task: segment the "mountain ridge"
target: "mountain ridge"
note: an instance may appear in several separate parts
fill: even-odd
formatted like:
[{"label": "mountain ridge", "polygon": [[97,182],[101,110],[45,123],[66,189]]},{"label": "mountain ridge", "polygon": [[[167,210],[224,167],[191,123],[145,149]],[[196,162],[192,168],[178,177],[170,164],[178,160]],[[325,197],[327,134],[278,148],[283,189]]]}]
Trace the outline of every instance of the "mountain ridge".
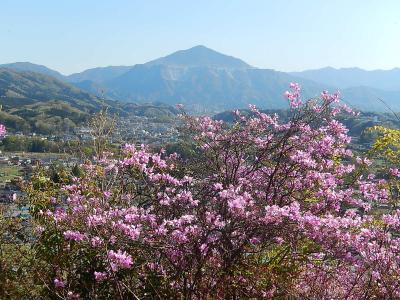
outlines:
[{"label": "mountain ridge", "polygon": [[12,63],[0,64],[0,68],[6,68],[18,71],[29,71],[34,72],[45,75],[51,76],[58,79],[63,80],[65,80],[66,76],[57,71],[56,71],[45,66],[44,65],[36,64],[29,62],[16,62]]},{"label": "mountain ridge", "polygon": [[101,99],[77,88],[69,83],[59,80],[53,77],[29,71],[18,71],[7,68],[0,68],[0,117],[2,124],[5,124],[9,131],[35,132],[45,134],[66,133],[78,126],[83,125],[93,114],[97,112],[103,107],[108,107],[112,114],[116,113],[122,117],[134,115],[151,117],[158,116],[165,119],[177,114],[178,110],[169,106],[157,104],[146,104],[124,103]]},{"label": "mountain ridge", "polygon": [[197,66],[204,66],[224,68],[254,68],[242,60],[229,55],[225,55],[202,45],[198,45],[191,48],[184,50],[180,50],[166,56],[145,63],[145,65],[159,65],[182,66],[192,67]]},{"label": "mountain ridge", "polygon": [[105,67],[98,67],[85,70],[81,72],[72,74],[67,76],[67,80],[72,83],[76,82],[87,81],[87,80],[100,83],[123,74],[125,72],[129,70],[133,66],[109,66]]},{"label": "mountain ridge", "polygon": [[[288,107],[282,95],[290,82],[299,82],[303,87],[303,94],[305,98],[316,97],[322,89],[332,91],[341,90],[344,100],[357,109],[366,110],[386,111],[387,107],[378,99],[383,99],[392,109],[400,111],[400,69],[367,71],[359,68],[351,68],[337,69],[330,67],[299,72],[282,72],[270,69],[262,69],[256,68],[239,59],[216,51],[200,45],[184,50],[180,50],[166,56],[145,63],[132,66],[112,66],[89,69],[82,72],[64,76],[62,80],[69,83],[94,95],[125,102],[162,102],[172,105],[179,103],[184,103],[188,109],[198,113],[205,112],[215,112],[235,108],[244,108],[250,103],[268,109]],[[49,72],[45,69],[38,68],[39,71]]]},{"label": "mountain ridge", "polygon": [[398,91],[400,90],[400,68],[393,68],[389,70],[365,70],[357,67],[347,68],[340,68],[327,67],[318,69],[308,70],[297,72],[290,72],[292,75],[325,84],[329,82],[339,88],[345,88],[367,86],[383,90]]}]

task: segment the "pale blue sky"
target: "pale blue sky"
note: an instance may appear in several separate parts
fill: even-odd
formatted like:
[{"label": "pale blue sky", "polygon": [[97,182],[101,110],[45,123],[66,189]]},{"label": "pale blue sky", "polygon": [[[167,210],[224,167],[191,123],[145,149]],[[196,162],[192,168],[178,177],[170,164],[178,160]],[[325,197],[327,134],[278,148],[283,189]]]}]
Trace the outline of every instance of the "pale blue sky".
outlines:
[{"label": "pale blue sky", "polygon": [[236,56],[257,67],[293,71],[327,66],[340,67],[350,67],[355,66],[367,69],[389,69],[400,66],[400,0],[394,0],[296,0],[284,0],[280,1],[256,0],[208,0],[195,1],[183,0],[108,0],[0,0],[0,63],[27,61],[42,64],[66,74],[97,66],[118,65],[131,65],[148,61],[178,50],[201,44],[226,54]]}]

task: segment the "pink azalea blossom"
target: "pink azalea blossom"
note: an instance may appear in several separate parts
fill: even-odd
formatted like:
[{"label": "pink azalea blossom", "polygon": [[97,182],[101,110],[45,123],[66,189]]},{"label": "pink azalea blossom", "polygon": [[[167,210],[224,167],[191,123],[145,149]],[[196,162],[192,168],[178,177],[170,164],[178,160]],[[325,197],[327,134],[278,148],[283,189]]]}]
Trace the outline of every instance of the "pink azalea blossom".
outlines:
[{"label": "pink azalea blossom", "polygon": [[54,280],[54,286],[57,288],[63,288],[65,287],[65,283],[61,280],[57,278],[55,279]]}]

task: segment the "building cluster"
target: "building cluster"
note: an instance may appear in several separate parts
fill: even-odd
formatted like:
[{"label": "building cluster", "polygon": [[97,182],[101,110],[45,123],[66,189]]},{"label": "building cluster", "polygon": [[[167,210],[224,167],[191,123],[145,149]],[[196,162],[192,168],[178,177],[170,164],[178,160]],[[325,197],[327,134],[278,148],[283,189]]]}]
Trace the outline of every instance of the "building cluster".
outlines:
[{"label": "building cluster", "polygon": [[[19,213],[25,213],[14,203],[17,198],[23,196],[21,189],[23,181],[28,180],[36,166],[40,165],[47,168],[55,162],[70,167],[80,163],[79,159],[72,156],[48,153],[10,153],[2,154],[0,150],[0,205],[7,206],[12,214]],[[168,120],[164,121],[157,118],[151,118],[143,116],[134,116],[127,118],[122,118],[118,120],[110,137],[112,143],[119,144],[129,143],[153,145],[157,145],[169,143],[176,141],[179,135],[177,128],[179,124],[175,121]],[[84,142],[89,142],[94,138],[91,129],[87,127],[79,127],[73,132],[50,135],[25,134],[21,132],[16,133],[17,136],[30,137],[57,142],[79,141]],[[13,174],[8,174],[5,170],[13,170]]]},{"label": "building cluster", "polygon": [[[114,143],[121,143],[130,142],[140,144],[162,144],[172,142],[176,140],[179,134],[177,128],[178,122],[172,119],[164,120],[156,117],[136,116],[131,116],[129,117],[121,118],[117,120],[115,127],[111,134],[111,141]],[[93,138],[92,130],[87,126],[77,127],[74,131],[48,135],[42,135],[33,133],[25,134],[21,132],[18,132],[13,135],[23,137],[28,137],[57,142],[63,142],[80,141],[84,142],[91,141]]]},{"label": "building cluster", "polygon": [[115,132],[114,141],[118,141],[133,142],[139,144],[163,144],[176,141],[178,137],[179,133],[177,129],[177,122],[161,122],[156,118],[151,118],[139,116],[133,116],[129,118],[123,118],[117,123],[117,127]]}]

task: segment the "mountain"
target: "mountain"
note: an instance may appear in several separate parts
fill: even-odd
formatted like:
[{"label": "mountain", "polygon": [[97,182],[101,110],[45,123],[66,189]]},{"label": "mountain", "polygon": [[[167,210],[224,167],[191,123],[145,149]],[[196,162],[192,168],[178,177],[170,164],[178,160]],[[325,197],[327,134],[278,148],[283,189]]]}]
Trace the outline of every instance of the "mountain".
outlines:
[{"label": "mountain", "polygon": [[[110,81],[105,83],[107,88],[115,93],[119,100],[138,102],[151,101],[158,101],[173,105],[177,103],[183,103],[190,110],[200,112],[221,111],[221,110],[247,107],[249,103],[270,108],[287,108],[287,102],[282,98],[283,91],[287,89],[289,83],[298,79],[284,73],[271,70],[249,69],[232,69],[196,66],[192,67],[183,66],[155,65],[144,65],[135,66],[126,73]],[[321,90],[321,85],[302,79],[304,84],[305,95],[314,96]]]},{"label": "mountain", "polygon": [[358,86],[356,87],[351,87],[341,90],[342,101],[357,109],[368,112],[389,112],[393,111],[400,112],[400,90],[396,91],[390,91],[364,86]]},{"label": "mountain", "polygon": [[[110,100],[128,103],[141,103],[158,102],[174,105],[178,103],[184,103],[188,112],[201,113],[210,113],[222,111],[229,109],[244,108],[253,103],[263,109],[279,109],[287,107],[287,102],[282,95],[291,81],[302,84],[303,98],[316,97],[322,90],[335,91],[340,90],[344,101],[351,106],[359,110],[384,112],[388,110],[388,106],[393,110],[400,111],[400,69],[368,71],[356,68],[339,69],[329,68],[300,72],[286,73],[273,70],[256,68],[237,58],[223,54],[203,46],[197,46],[186,50],[181,50],[160,58],[145,63],[132,66],[113,66],[91,69],[68,76],[57,75],[64,81],[95,96]],[[24,68],[33,67],[40,73],[44,73],[54,71],[41,66],[23,63]],[[17,68],[18,64],[12,64]]]},{"label": "mountain", "polygon": [[169,120],[178,114],[178,110],[170,106],[158,103],[152,104],[146,104],[124,103],[107,100],[103,100],[95,96],[81,90],[70,84],[46,75],[28,71],[17,71],[7,68],[0,68],[0,119],[2,123],[6,125],[9,131],[14,131],[33,132],[47,134],[51,134],[63,132],[65,133],[83,124],[95,113],[105,106],[109,107],[110,113],[115,113],[122,117],[131,116],[144,116],[161,120]]},{"label": "mountain", "polygon": [[[144,65],[136,65],[134,66],[111,66],[107,67],[90,69],[79,73],[73,74],[68,76],[67,80],[76,86],[98,96],[102,96],[104,92],[108,98],[116,100],[122,100],[135,101],[140,98],[146,102],[155,100],[156,101],[164,99],[149,97],[147,100],[147,94],[142,97],[135,97],[128,96],[129,99],[126,99],[126,90],[119,90],[119,87],[125,84],[129,85],[133,83],[129,80],[124,79],[124,75],[129,72],[132,68],[137,68],[132,72],[133,74]],[[178,51],[167,56],[146,63],[144,68],[155,66],[166,66],[174,68],[188,68],[197,67],[217,69],[247,69],[252,67],[241,60],[231,56],[225,55],[203,46],[196,46],[186,50]],[[117,78],[121,76],[121,84]],[[116,85],[113,84],[115,78]]]},{"label": "mountain", "polygon": [[112,93],[114,98],[122,101],[131,102],[157,101],[173,105],[177,103],[184,103],[189,110],[197,112],[210,112],[228,109],[247,107],[249,103],[268,108],[287,108],[287,102],[283,99],[282,94],[287,88],[290,82],[300,80],[303,85],[305,95],[311,97],[317,95],[320,91],[328,86],[315,83],[311,81],[295,77],[289,74],[272,70],[255,68],[238,59],[217,52],[202,46],[197,46],[186,50],[179,51],[165,57],[143,64],[135,65],[122,75],[102,83],[107,94]]},{"label": "mountain", "polygon": [[0,64],[0,68],[6,68],[11,69],[17,71],[29,71],[49,76],[53,77],[60,80],[65,80],[65,76],[60,73],[45,66],[31,63],[29,62],[16,62],[14,63],[4,64]]},{"label": "mountain", "polygon": [[291,72],[292,75],[324,84],[329,84],[337,87],[341,89],[347,88],[364,86],[377,89],[392,91],[400,91],[400,69],[396,68],[389,70],[375,70],[369,71],[358,68],[345,68],[337,69],[330,67],[320,69],[310,70],[299,72]]},{"label": "mountain", "polygon": [[[75,82],[71,82],[71,84],[77,88],[78,88],[89,93],[97,96],[102,97],[104,94],[105,87],[102,86],[101,83],[97,83],[90,80],[82,80],[84,81]],[[112,98],[110,92],[108,96],[108,98]]]},{"label": "mountain", "polygon": [[0,98],[5,99],[12,98],[16,101],[6,104],[14,106],[20,103],[26,103],[45,102],[55,100],[59,100],[67,102],[73,106],[87,111],[100,105],[100,100],[96,97],[85,92],[69,84],[52,77],[37,73],[28,71],[17,71],[6,68],[0,68]]},{"label": "mountain", "polygon": [[102,103],[98,98],[80,90],[73,86],[52,77],[29,71],[18,71],[7,68],[0,68],[0,103],[3,109],[0,113],[2,122],[11,129],[19,131],[33,131],[41,133],[50,133],[56,131],[61,131],[67,128],[72,128],[81,123],[87,120],[87,118],[101,107]]},{"label": "mountain", "polygon": [[107,67],[101,67],[90,69],[84,71],[79,73],[75,73],[68,76],[68,81],[75,83],[79,82],[88,81],[99,84],[105,81],[110,80],[121,75],[129,70],[132,66],[109,66]]},{"label": "mountain", "polygon": [[[392,109],[400,111],[400,79],[396,83],[397,69],[390,71],[374,72],[376,78],[366,80],[366,71],[354,68],[347,77],[338,72],[334,72],[330,69],[325,70],[327,80],[323,80],[324,76],[305,76],[309,73],[286,73],[268,69],[259,69],[251,66],[239,59],[219,53],[203,46],[197,46],[186,50],[182,50],[147,63],[133,66],[126,72],[119,76],[101,83],[103,90],[110,98],[128,102],[139,102],[157,101],[171,104],[184,103],[188,110],[200,113],[222,111],[227,109],[242,108],[247,107],[251,103],[263,108],[274,109],[287,108],[287,103],[282,96],[283,92],[287,89],[290,82],[298,82],[302,85],[304,98],[316,97],[323,90],[335,91],[341,90],[344,101],[354,108],[366,111],[388,111],[388,107],[378,99],[384,100]],[[353,72],[365,75],[355,76]]]},{"label": "mountain", "polygon": [[167,105],[163,103],[146,103],[142,104],[128,103],[124,103],[119,106],[127,116],[137,116],[150,118],[155,119],[159,122],[164,122],[173,120],[180,112],[177,108]]},{"label": "mountain", "polygon": [[201,45],[185,50],[181,50],[173,53],[169,55],[149,62],[144,65],[148,66],[161,65],[181,67],[210,67],[214,68],[237,69],[247,69],[252,67],[243,61],[237,58],[231,56],[225,55]]}]

